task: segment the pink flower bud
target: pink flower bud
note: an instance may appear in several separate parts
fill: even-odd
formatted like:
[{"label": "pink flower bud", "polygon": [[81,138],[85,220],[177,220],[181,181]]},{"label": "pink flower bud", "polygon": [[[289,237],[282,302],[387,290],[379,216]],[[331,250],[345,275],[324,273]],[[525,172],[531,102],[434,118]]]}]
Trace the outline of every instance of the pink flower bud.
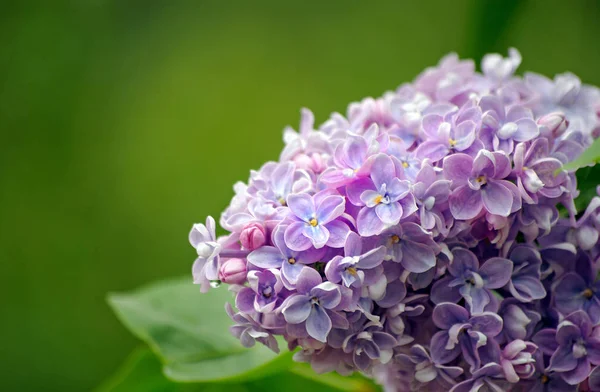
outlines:
[{"label": "pink flower bud", "polygon": [[246,268],[246,263],[243,259],[233,258],[224,261],[220,267],[218,276],[220,281],[229,284],[242,284],[245,282],[247,269]]},{"label": "pink flower bud", "polygon": [[313,153],[309,155],[303,153],[298,155],[294,158],[294,162],[299,169],[310,170],[316,173],[321,173],[326,167],[325,163],[320,153]]},{"label": "pink flower bud", "polygon": [[243,247],[249,250],[254,250],[264,245],[266,241],[266,230],[264,226],[260,223],[253,222],[246,225],[242,230],[240,237],[240,241]]},{"label": "pink flower bud", "polygon": [[540,127],[540,131],[541,135],[546,137],[552,139],[556,138],[560,136],[565,132],[568,127],[569,123],[566,119],[564,114],[560,112],[554,112],[545,115],[539,118],[537,122]]}]

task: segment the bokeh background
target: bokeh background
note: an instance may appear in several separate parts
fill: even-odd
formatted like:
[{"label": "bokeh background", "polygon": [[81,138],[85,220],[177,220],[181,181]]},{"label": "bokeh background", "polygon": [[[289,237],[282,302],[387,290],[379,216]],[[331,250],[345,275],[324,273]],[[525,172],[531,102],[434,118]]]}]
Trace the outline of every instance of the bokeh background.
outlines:
[{"label": "bokeh background", "polygon": [[189,273],[195,252],[186,244],[189,227],[209,214],[218,216],[231,199],[233,182],[247,179],[249,170],[279,156],[283,126],[298,124],[300,107],[311,107],[320,123],[333,111],[344,112],[348,102],[378,95],[410,79],[449,51],[479,59],[486,52],[518,47],[524,58],[520,71],[533,70],[550,75],[570,70],[589,83],[600,85],[600,1],[396,1],[388,2],[344,1],[251,1],[47,0],[0,2],[0,253],[1,269],[0,302],[0,391],[88,391],[113,372],[137,343],[116,320],[105,303],[106,292],[129,289],[159,278]]}]

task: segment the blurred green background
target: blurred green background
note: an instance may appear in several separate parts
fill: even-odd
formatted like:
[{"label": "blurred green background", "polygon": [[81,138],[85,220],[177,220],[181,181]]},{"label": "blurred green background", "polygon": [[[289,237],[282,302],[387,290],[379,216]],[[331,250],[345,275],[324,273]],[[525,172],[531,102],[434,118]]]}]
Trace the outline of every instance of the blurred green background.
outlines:
[{"label": "blurred green background", "polygon": [[0,2],[0,257],[2,268],[0,337],[1,391],[88,391],[113,372],[137,343],[118,322],[105,303],[106,292],[129,289],[152,280],[189,273],[195,253],[187,243],[188,228],[209,214],[218,217],[231,198],[233,182],[247,179],[249,170],[277,157],[282,147],[281,131],[286,124],[298,124],[300,106],[311,107],[320,123],[333,111],[344,111],[347,103],[369,95],[376,96],[406,81],[450,51],[479,59],[483,53],[517,47],[525,57],[521,70],[533,70],[550,75],[570,69],[588,83],[600,85],[599,1],[396,1],[392,2],[326,1],[220,1],[51,0]]}]

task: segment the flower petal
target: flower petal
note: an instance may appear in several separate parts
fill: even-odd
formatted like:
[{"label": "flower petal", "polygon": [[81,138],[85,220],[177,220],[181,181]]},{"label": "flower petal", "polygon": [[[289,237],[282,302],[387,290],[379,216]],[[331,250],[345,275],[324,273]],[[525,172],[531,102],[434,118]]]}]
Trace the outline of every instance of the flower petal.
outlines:
[{"label": "flower petal", "polygon": [[304,235],[304,229],[307,224],[303,222],[293,222],[285,229],[284,236],[285,244],[291,249],[297,251],[303,251],[308,249],[311,247],[312,243],[311,239]]},{"label": "flower petal", "polygon": [[331,320],[324,309],[319,306],[313,306],[308,317],[306,320],[306,328],[308,335],[321,342],[325,343],[327,339],[327,336],[331,330],[332,325]]},{"label": "flower petal", "polygon": [[385,229],[385,225],[378,216],[374,208],[363,207],[358,214],[357,219],[357,223],[358,231],[361,236],[368,237],[379,234]]},{"label": "flower petal", "polygon": [[304,295],[295,295],[289,299],[283,308],[282,312],[286,321],[291,324],[298,324],[304,322],[309,316],[311,312],[312,307],[310,302],[310,298]]},{"label": "flower petal", "polygon": [[510,215],[513,203],[513,195],[511,191],[503,185],[493,181],[489,181],[485,187],[481,189],[481,198],[484,206],[487,211],[493,214],[506,217]]},{"label": "flower petal", "polygon": [[463,185],[452,192],[449,197],[449,202],[450,210],[454,218],[464,220],[475,218],[481,211],[483,207],[482,198],[482,192],[473,190],[467,185]]},{"label": "flower petal", "polygon": [[247,257],[248,262],[260,268],[280,268],[285,259],[279,249],[271,246],[264,246],[251,252]]},{"label": "flower petal", "polygon": [[305,193],[298,194],[291,194],[288,196],[286,201],[289,208],[293,214],[302,220],[306,221],[306,222],[315,217],[316,209],[313,200],[311,196]]}]

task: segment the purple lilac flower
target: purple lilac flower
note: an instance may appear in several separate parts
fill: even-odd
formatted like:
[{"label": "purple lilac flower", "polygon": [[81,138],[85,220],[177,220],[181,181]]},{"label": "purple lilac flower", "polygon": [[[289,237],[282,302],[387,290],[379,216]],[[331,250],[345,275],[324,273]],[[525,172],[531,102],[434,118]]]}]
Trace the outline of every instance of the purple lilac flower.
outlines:
[{"label": "purple lilac flower", "polygon": [[506,345],[502,351],[501,356],[500,364],[502,367],[506,380],[511,383],[517,383],[522,379],[526,379],[532,377],[535,372],[535,360],[533,355],[537,349],[536,345],[530,342],[526,342],[519,339],[516,339]]},{"label": "purple lilac flower", "polygon": [[344,352],[352,354],[353,362],[358,369],[365,372],[375,363],[385,363],[389,362],[393,354],[393,349],[397,344],[396,339],[391,335],[381,331],[375,326],[368,326],[365,330],[348,336],[344,341],[342,345]]},{"label": "purple lilac flower", "polygon": [[225,309],[227,313],[236,324],[230,328],[231,333],[237,338],[239,339],[243,346],[248,348],[254,346],[256,341],[261,343],[269,348],[276,353],[279,353],[279,349],[277,341],[271,332],[262,327],[258,322],[249,316],[240,312],[241,313],[235,313],[229,303],[226,303]]},{"label": "purple lilac flower", "polygon": [[589,376],[588,384],[591,392],[600,392],[600,367],[596,366],[591,372]]},{"label": "purple lilac flower", "polygon": [[506,217],[512,212],[521,208],[521,200],[515,185],[504,179],[509,175],[511,167],[508,158],[502,153],[480,150],[475,158],[465,154],[455,154],[444,158],[444,175],[453,182],[453,190],[449,197],[450,210],[455,218],[465,220],[474,218],[484,209],[489,213]]},{"label": "purple lilac flower", "polygon": [[509,57],[505,58],[501,55],[496,53],[488,54],[483,57],[481,66],[483,74],[491,80],[497,83],[508,80],[514,73],[519,66],[522,60],[520,53],[515,48],[509,48]]},{"label": "purple lilac flower", "polygon": [[425,348],[420,345],[413,345],[410,350],[410,354],[399,354],[398,359],[406,364],[413,367],[413,379],[411,383],[411,390],[420,391],[427,391],[448,390],[456,384],[456,380],[463,372],[463,368],[456,366],[448,366],[435,363]]},{"label": "purple lilac flower", "polygon": [[385,255],[385,248],[381,246],[362,253],[362,239],[356,234],[351,231],[346,240],[344,248],[344,256],[336,256],[326,264],[325,275],[330,282],[337,283],[342,282],[343,286],[360,288],[364,285],[376,284],[383,272],[383,268],[380,267]]},{"label": "purple lilac flower", "polygon": [[567,316],[555,329],[543,329],[534,336],[533,340],[544,354],[551,356],[548,370],[559,373],[564,381],[571,385],[576,385],[584,381],[590,375],[591,365],[600,365],[600,339],[594,335],[592,322],[586,313],[582,311],[576,311]]},{"label": "purple lilac flower", "polygon": [[279,295],[283,290],[283,283],[281,282],[279,269],[267,269],[262,271],[250,271],[248,274],[249,287],[245,287],[240,290],[236,297],[236,306],[240,311],[248,313],[254,311],[262,313],[267,313],[272,311],[283,303],[283,298]]},{"label": "purple lilac flower", "polygon": [[416,273],[421,273],[427,271],[436,265],[436,251],[439,252],[439,248],[430,234],[417,224],[412,222],[405,222],[387,230],[380,236],[380,243],[387,248],[387,259],[400,263],[408,271]]},{"label": "purple lilac flower", "polygon": [[431,291],[431,298],[434,303],[449,302],[458,302],[462,296],[470,307],[472,313],[481,313],[485,307],[493,301],[494,294],[490,290],[500,288],[507,284],[511,275],[513,264],[510,260],[498,257],[490,258],[480,267],[477,257],[470,251],[463,248],[456,248],[451,251],[454,257],[448,268],[449,275],[435,282]]},{"label": "purple lilac flower", "polygon": [[479,105],[483,113],[481,133],[486,141],[486,148],[496,151],[502,151],[508,154],[512,153],[516,142],[527,142],[535,138],[539,135],[539,130],[532,113],[530,109],[517,105],[513,105],[506,109],[504,104],[499,97],[491,96],[485,96],[480,100]]},{"label": "purple lilac flower", "polygon": [[347,139],[337,147],[333,156],[333,160],[336,166],[323,173],[320,180],[327,185],[336,188],[347,184],[358,178],[368,176],[369,172],[369,145],[366,139],[359,135],[348,135]]},{"label": "purple lilac flower", "polygon": [[529,302],[546,297],[546,291],[541,281],[541,255],[536,249],[529,245],[519,244],[512,248],[509,254],[508,258],[513,264],[512,276],[508,284],[508,288],[513,297],[522,302]]},{"label": "purple lilac flower", "polygon": [[464,151],[470,148],[476,140],[476,131],[481,125],[481,120],[482,116],[481,109],[472,102],[463,106],[457,111],[452,111],[443,115],[435,113],[426,115],[423,119],[423,130],[427,138],[415,151],[416,156],[422,159],[427,158],[434,162],[439,161],[452,151]]},{"label": "purple lilac flower", "polygon": [[488,363],[473,373],[471,378],[458,384],[451,389],[450,392],[474,392],[479,391],[484,392],[501,392],[507,390],[504,381],[502,383],[503,375],[501,366],[496,363]]},{"label": "purple lilac flower", "polygon": [[558,310],[566,315],[579,310],[585,311],[592,321],[594,325],[600,323],[600,282],[597,281],[596,276],[593,271],[591,262],[588,257],[583,256],[578,258],[576,262],[576,269],[565,274],[556,281],[553,292],[554,301]]},{"label": "purple lilac flower", "polygon": [[436,229],[439,233],[446,233],[446,219],[444,213],[450,191],[451,182],[447,180],[441,179],[430,162],[426,161],[423,164],[415,179],[416,182],[413,187],[413,194],[417,203],[419,214],[420,223],[423,229],[428,230]]},{"label": "purple lilac flower", "polygon": [[577,386],[567,384],[562,378],[559,373],[547,370],[542,351],[538,350],[533,353],[534,360],[533,364],[535,368],[535,373],[528,379],[522,380],[511,389],[512,392],[574,392],[577,390]]},{"label": "purple lilac flower", "polygon": [[284,131],[285,146],[278,159],[250,172],[248,181],[234,184],[234,196],[218,221],[227,234],[217,238],[214,218],[193,226],[189,240],[198,255],[191,272],[202,292],[225,283],[235,298],[237,314],[229,304],[226,310],[235,322],[230,332],[247,348],[258,342],[278,351],[276,336],[285,341],[295,360],[309,363],[316,372],[336,371],[346,376],[357,370],[381,383],[387,392],[454,391],[568,392],[600,390],[600,282],[600,197],[593,197],[583,212],[579,198],[590,197],[579,174],[567,168],[600,136],[600,89],[586,85],[569,73],[550,79],[535,74],[515,75],[522,58],[517,50],[509,48],[508,57],[493,53],[483,57],[480,74],[472,61],[451,54],[395,90],[350,104],[344,114],[334,113],[320,126],[311,111],[303,108],[298,132],[287,126]]},{"label": "purple lilac flower", "polygon": [[324,343],[332,327],[332,316],[337,321],[347,325],[347,321],[341,316],[335,312],[342,301],[342,294],[339,286],[330,282],[323,282],[318,272],[310,268],[306,268],[301,271],[297,284],[297,294],[288,297],[282,305],[282,312],[287,322],[291,324],[299,324],[303,323],[309,336]]},{"label": "purple lilac flower", "polygon": [[517,185],[520,195],[525,202],[531,204],[536,204],[539,199],[539,195],[550,197],[558,197],[564,191],[559,187],[566,181],[566,173],[560,170],[562,167],[562,162],[556,158],[549,156],[548,140],[544,138],[534,140],[528,148],[526,144],[520,143],[516,146],[514,157],[514,167],[513,172],[517,180]]},{"label": "purple lilac flower", "polygon": [[300,252],[294,251],[287,246],[284,238],[285,226],[278,226],[273,233],[273,242],[275,246],[264,246],[253,251],[247,257],[249,263],[260,268],[280,268],[283,282],[290,288],[294,287],[301,272],[304,266],[317,262],[325,255],[325,249],[311,249]]},{"label": "purple lilac flower", "polygon": [[293,194],[288,196],[287,203],[290,209],[293,221],[286,229],[284,235],[286,245],[291,249],[297,251],[304,251],[313,246],[318,249],[328,245],[334,247],[343,247],[346,237],[350,229],[344,222],[335,219],[344,213],[345,204],[345,200],[342,196],[336,195],[318,194],[312,197],[307,194]]},{"label": "purple lilac flower", "polygon": [[431,340],[431,353],[434,363],[445,364],[450,362],[462,354],[463,358],[471,367],[472,372],[481,367],[481,360],[479,350],[482,346],[498,344],[492,339],[501,332],[503,321],[498,315],[490,312],[484,312],[472,315],[464,308],[452,303],[441,303],[436,306],[433,312],[432,319],[436,326],[443,330],[436,333]]},{"label": "purple lilac flower", "polygon": [[209,281],[218,279],[218,273],[219,253],[222,247],[216,240],[215,227],[215,220],[210,215],[206,220],[206,224],[195,224],[190,232],[189,237],[190,244],[196,249],[198,256],[193,265],[192,270],[195,284],[200,284],[203,292],[207,291],[209,287]]},{"label": "purple lilac flower", "polygon": [[500,343],[509,342],[516,340],[528,340],[533,336],[535,329],[542,318],[539,312],[531,309],[531,305],[524,304],[514,298],[506,298],[502,303],[498,312],[504,321],[503,326],[503,330],[497,339]]},{"label": "purple lilac flower", "polygon": [[400,219],[413,213],[416,209],[414,198],[410,192],[408,181],[402,181],[397,178],[394,163],[387,155],[379,154],[374,160],[371,170],[370,178],[359,179],[348,186],[348,197],[354,205],[363,206],[357,217],[357,226],[359,235],[367,237],[380,234],[386,228],[398,224]]}]

